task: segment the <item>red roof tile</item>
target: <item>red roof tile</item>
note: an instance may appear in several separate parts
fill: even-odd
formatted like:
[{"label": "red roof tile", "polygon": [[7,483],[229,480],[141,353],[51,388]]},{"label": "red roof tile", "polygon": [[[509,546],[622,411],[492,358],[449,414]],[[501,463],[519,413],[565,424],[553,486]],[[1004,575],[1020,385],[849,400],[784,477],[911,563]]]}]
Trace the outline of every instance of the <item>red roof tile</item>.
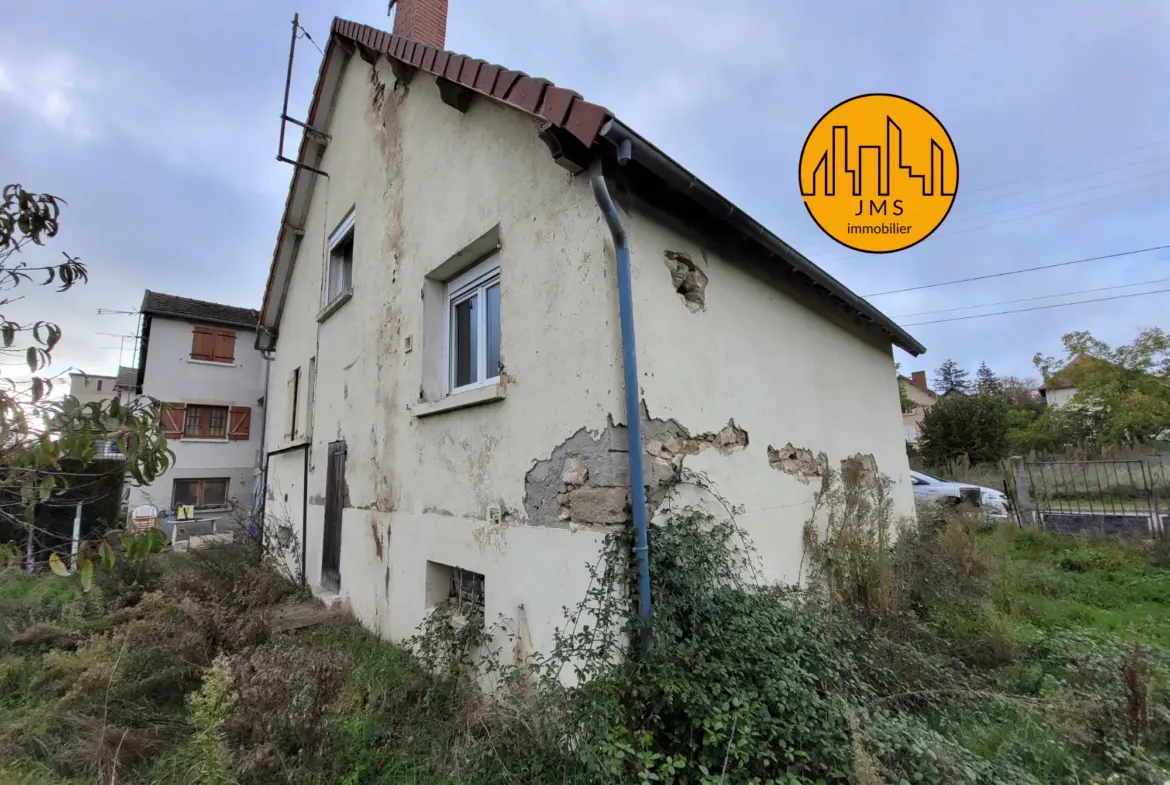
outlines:
[{"label": "red roof tile", "polygon": [[337,18],[332,25],[332,34],[461,85],[480,95],[505,104],[564,129],[588,147],[592,146],[605,122],[613,117],[604,107],[585,101],[578,93],[558,87],[547,80],[533,77],[492,64],[384,32],[358,23]]}]

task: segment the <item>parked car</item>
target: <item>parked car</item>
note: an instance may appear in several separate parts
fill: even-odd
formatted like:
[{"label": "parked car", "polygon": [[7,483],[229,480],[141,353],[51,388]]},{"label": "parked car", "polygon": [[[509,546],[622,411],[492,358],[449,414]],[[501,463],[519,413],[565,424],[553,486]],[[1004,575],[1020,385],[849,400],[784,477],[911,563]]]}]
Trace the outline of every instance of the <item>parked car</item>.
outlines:
[{"label": "parked car", "polygon": [[967,503],[985,510],[990,517],[1008,517],[1010,507],[1007,496],[1001,491],[985,487],[945,480],[921,472],[911,471],[913,490],[916,501],[933,501],[956,505]]}]

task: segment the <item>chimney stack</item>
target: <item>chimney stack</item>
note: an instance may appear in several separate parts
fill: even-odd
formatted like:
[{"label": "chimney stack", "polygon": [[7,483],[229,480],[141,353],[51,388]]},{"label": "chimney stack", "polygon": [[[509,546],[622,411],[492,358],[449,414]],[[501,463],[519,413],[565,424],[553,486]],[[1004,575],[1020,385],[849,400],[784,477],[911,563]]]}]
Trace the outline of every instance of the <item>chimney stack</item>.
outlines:
[{"label": "chimney stack", "polygon": [[927,386],[926,373],[925,371],[914,371],[911,376],[911,380],[914,385],[915,386],[924,391],[929,391]]},{"label": "chimney stack", "polygon": [[417,42],[434,46],[440,49],[445,49],[445,42],[448,5],[448,0],[390,0],[389,11],[394,11],[393,35],[407,38]]}]

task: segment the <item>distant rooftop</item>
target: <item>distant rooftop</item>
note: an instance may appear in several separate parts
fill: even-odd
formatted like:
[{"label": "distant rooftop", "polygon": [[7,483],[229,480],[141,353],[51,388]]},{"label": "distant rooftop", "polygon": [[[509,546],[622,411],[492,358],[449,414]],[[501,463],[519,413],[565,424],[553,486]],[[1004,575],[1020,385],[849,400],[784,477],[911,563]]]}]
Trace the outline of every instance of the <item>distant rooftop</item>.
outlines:
[{"label": "distant rooftop", "polygon": [[145,290],[140,313],[194,321],[227,325],[252,330],[256,330],[259,319],[259,312],[255,310]]},{"label": "distant rooftop", "polygon": [[117,375],[115,385],[115,389],[129,389],[137,386],[138,369],[135,367],[129,367],[121,366]]}]

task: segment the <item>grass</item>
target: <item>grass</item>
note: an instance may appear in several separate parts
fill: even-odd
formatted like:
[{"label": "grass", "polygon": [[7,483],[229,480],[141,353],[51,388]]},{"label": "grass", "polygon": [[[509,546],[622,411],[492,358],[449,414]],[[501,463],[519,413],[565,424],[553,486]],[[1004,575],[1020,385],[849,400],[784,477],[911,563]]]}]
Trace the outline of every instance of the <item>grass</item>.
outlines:
[{"label": "grass", "polygon": [[1139,541],[1059,535],[1031,529],[1016,531],[1009,529],[1009,535],[989,539],[1000,565],[992,596],[993,602],[1028,638],[1064,629],[1091,636],[1117,635],[1170,650],[1170,561],[1159,562],[1160,548]]},{"label": "grass", "polygon": [[[142,587],[104,580],[87,595],[72,581],[49,576],[0,578],[0,785],[213,783],[286,782],[307,785],[383,783],[480,785],[545,780],[527,773],[540,762],[509,754],[532,739],[515,733],[464,683],[437,679],[403,648],[380,640],[349,618],[325,613],[237,554],[159,560],[165,568],[141,573]],[[914,735],[929,728],[978,760],[1016,767],[1043,783],[1083,782],[1088,759],[1094,772],[1113,770],[1098,750],[1116,743],[1101,730],[1125,726],[1077,716],[1087,702],[1124,706],[1120,664],[1138,640],[1160,669],[1170,656],[1170,547],[1111,538],[1084,538],[1013,527],[951,523],[921,543],[915,625],[857,650],[879,697],[929,686],[962,689],[985,697],[915,704],[900,715]],[[1148,683],[1155,712],[1166,712],[1166,670],[1155,670]],[[46,636],[43,643],[21,644],[18,636],[30,628],[73,631],[75,639]],[[766,625],[739,631],[746,640],[794,633]],[[216,702],[216,669],[227,674],[229,702]],[[1164,766],[1166,743],[1154,740],[1146,745]],[[526,726],[557,719],[523,716]],[[850,642],[825,648],[836,656]],[[771,660],[760,665],[769,674],[778,666]],[[1093,671],[1092,692],[1081,683]],[[802,623],[821,629],[820,617]],[[924,758],[936,754],[925,740]]]}]

